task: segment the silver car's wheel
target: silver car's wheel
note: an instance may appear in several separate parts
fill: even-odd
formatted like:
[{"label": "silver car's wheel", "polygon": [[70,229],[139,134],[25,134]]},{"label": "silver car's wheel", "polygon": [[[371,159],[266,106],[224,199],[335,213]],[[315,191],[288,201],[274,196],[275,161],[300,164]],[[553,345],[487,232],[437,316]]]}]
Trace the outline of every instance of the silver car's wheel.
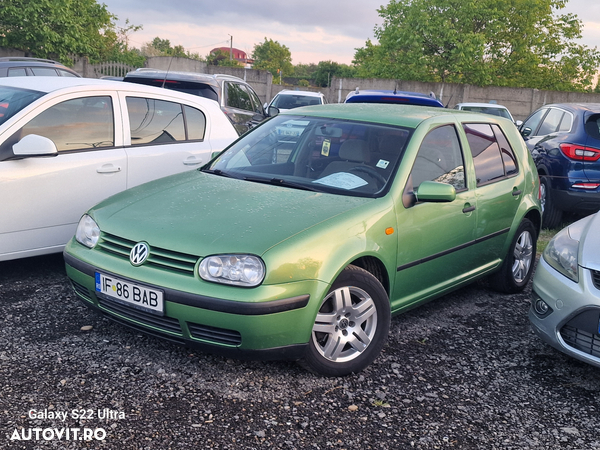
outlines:
[{"label": "silver car's wheel", "polygon": [[333,291],[326,296],[316,318],[312,334],[313,343],[318,352],[329,361],[338,362],[345,362],[353,360],[366,350],[373,338],[377,329],[377,311],[373,300],[367,292],[359,288],[351,286],[346,286]]},{"label": "silver car's wheel", "polygon": [[313,372],[329,376],[341,376],[360,371],[370,364],[378,355],[386,341],[390,324],[390,307],[387,293],[379,281],[370,272],[352,265],[345,268],[333,284],[331,288],[319,305],[306,354],[301,363]]}]

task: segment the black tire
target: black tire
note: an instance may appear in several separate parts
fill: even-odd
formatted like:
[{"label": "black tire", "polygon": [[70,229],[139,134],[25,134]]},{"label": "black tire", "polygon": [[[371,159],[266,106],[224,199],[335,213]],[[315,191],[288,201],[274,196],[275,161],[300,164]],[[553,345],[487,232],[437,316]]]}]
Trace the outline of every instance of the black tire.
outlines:
[{"label": "black tire", "polygon": [[374,361],[387,341],[391,316],[388,296],[382,285],[372,274],[361,268],[350,265],[343,270],[321,303],[312,332],[308,348],[301,364],[312,372],[327,376],[343,376],[361,371]]},{"label": "black tire", "polygon": [[551,186],[549,178],[543,175],[540,179],[540,192],[542,211],[543,212],[542,219],[542,224],[544,228],[552,229],[557,228],[560,224],[564,212],[556,207],[553,200],[550,187]]},{"label": "black tire", "polygon": [[499,271],[490,276],[490,284],[492,288],[500,292],[507,293],[514,293],[522,291],[528,283],[531,277],[535,263],[537,235],[536,229],[533,224],[529,219],[523,219],[516,232],[504,261]]}]

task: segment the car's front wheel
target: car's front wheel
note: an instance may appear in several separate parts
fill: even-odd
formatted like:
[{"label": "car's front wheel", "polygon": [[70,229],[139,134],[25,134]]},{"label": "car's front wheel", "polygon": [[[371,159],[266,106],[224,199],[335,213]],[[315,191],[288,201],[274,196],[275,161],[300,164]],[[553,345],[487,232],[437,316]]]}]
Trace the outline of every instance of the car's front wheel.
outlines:
[{"label": "car's front wheel", "polygon": [[330,290],[321,303],[313,328],[310,342],[302,364],[313,372],[328,376],[342,376],[363,370],[378,356],[387,339],[390,323],[390,308],[388,296],[382,285],[374,276],[364,269],[352,265],[345,268],[333,284]]},{"label": "car's front wheel", "polygon": [[504,293],[515,293],[524,289],[531,277],[533,270],[535,260],[537,235],[536,229],[532,222],[528,219],[523,219],[516,232],[500,270],[490,277],[490,283],[493,288]]}]

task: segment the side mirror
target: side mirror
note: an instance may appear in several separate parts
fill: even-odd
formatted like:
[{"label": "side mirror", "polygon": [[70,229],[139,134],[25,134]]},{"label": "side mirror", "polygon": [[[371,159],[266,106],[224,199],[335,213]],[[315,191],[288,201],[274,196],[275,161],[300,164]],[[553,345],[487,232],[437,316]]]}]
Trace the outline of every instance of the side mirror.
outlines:
[{"label": "side mirror", "polygon": [[531,135],[532,131],[532,129],[528,127],[524,127],[526,128],[521,129],[521,134],[523,137],[527,137]]},{"label": "side mirror", "polygon": [[523,123],[523,121],[519,120],[517,120],[516,119],[515,124],[517,127],[521,127],[521,126]]},{"label": "side mirror", "polygon": [[277,116],[280,112],[279,108],[272,106],[270,106],[267,112],[268,116],[272,117]]},{"label": "side mirror", "polygon": [[455,187],[449,184],[430,181],[423,181],[420,185],[415,193],[416,200],[419,202],[451,202],[455,200],[456,196]]},{"label": "side mirror", "polygon": [[13,145],[13,152],[15,156],[20,157],[56,156],[58,153],[56,146],[53,141],[45,137],[33,134],[31,134],[22,138],[20,141]]}]

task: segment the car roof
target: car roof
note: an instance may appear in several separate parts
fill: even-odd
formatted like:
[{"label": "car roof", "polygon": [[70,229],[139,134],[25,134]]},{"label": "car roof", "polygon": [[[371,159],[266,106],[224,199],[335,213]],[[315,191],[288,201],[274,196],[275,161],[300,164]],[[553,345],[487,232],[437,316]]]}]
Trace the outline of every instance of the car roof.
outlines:
[{"label": "car roof", "polygon": [[503,121],[511,122],[507,119],[481,113],[472,113],[443,108],[413,105],[407,105],[372,103],[338,103],[314,106],[305,106],[290,110],[282,111],[280,115],[332,118],[346,120],[367,122],[416,128],[421,122],[434,117],[451,116],[459,120],[467,120],[471,121],[475,118],[479,121],[487,123],[499,123]]},{"label": "car roof", "polygon": [[218,80],[229,80],[239,82],[246,83],[243,79],[231,75],[223,74],[208,74],[195,72],[177,71],[168,71],[149,68],[142,68],[127,73],[124,79],[131,78],[158,78],[170,80],[197,82],[202,82],[215,85],[218,85]]},{"label": "car roof", "polygon": [[583,111],[600,112],[600,103],[584,103],[574,102],[572,103],[560,103],[543,105],[541,108],[556,107],[566,109],[576,110]]},{"label": "car roof", "polygon": [[299,95],[306,96],[321,97],[324,95],[320,92],[307,91],[297,90],[289,90],[285,89],[275,94],[278,95]]},{"label": "car roof", "polygon": [[124,83],[119,81],[89,78],[61,77],[25,77],[10,77],[0,78],[0,86],[9,86],[47,93],[51,93],[57,91],[69,91],[79,87],[85,87],[89,89],[121,91],[145,93],[169,97],[176,99],[196,102],[207,102],[213,105],[215,101],[198,96],[173,90],[167,90],[157,87],[144,85],[133,83]]},{"label": "car roof", "polygon": [[445,106],[438,100],[430,95],[414,92],[391,90],[364,90],[360,91],[358,88],[354,91],[349,93],[345,99],[345,103],[380,103],[407,104],[428,106],[441,107]]},{"label": "car roof", "polygon": [[483,108],[487,107],[492,108],[499,108],[508,109],[508,108],[500,104],[492,103],[486,103],[470,102],[466,102],[464,103],[459,103],[455,106],[479,107]]}]

